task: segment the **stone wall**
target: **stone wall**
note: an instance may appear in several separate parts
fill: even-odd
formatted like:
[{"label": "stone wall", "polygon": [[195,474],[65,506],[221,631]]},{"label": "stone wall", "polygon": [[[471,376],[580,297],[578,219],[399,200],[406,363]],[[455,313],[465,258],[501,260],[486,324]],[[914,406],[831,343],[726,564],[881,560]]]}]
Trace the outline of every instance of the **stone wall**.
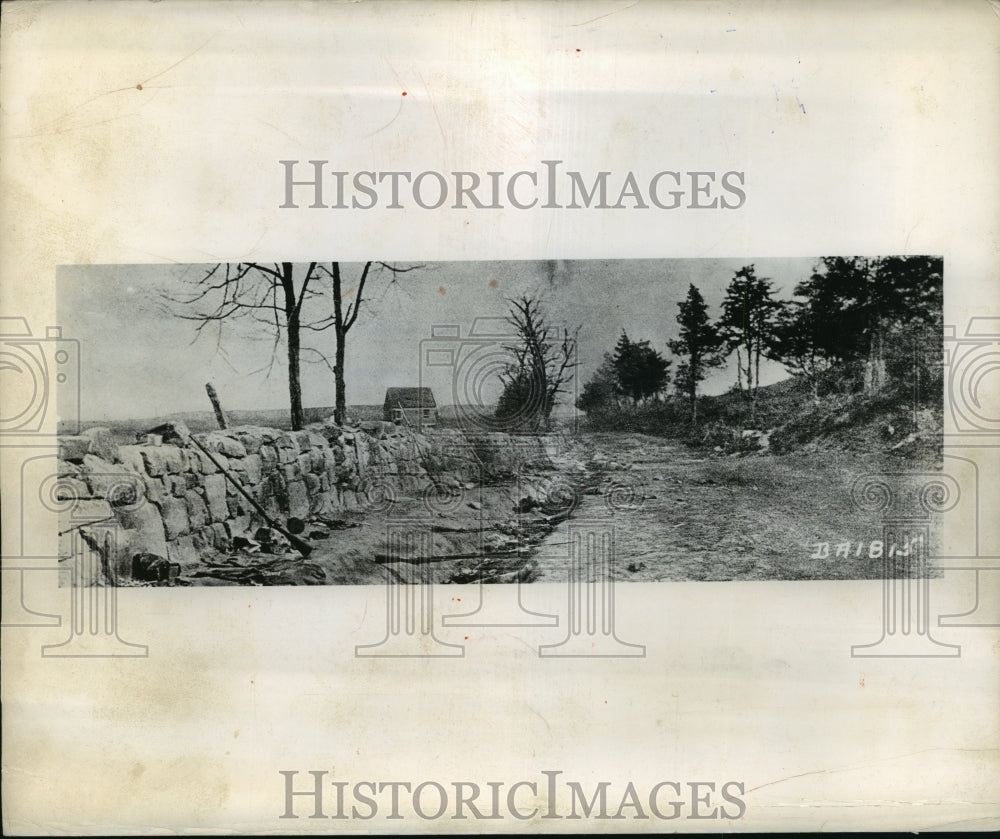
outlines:
[{"label": "stone wall", "polygon": [[468,435],[456,430],[436,430],[419,435],[384,422],[370,422],[353,429],[327,423],[296,432],[259,427],[242,427],[193,435],[209,454],[190,443],[164,442],[154,433],[136,445],[116,445],[107,429],[96,428],[60,441],[60,491],[65,498],[76,499],[72,522],[59,530],[76,530],[91,544],[105,539],[107,520],[116,525],[113,556],[103,558],[121,581],[132,577],[133,559],[140,554],[162,557],[184,568],[196,564],[203,553],[230,551],[235,537],[250,537],[266,522],[237,488],[237,484],[272,517],[284,524],[291,517],[306,521],[317,516],[329,518],[374,507],[388,494],[415,494],[429,487],[503,480],[512,477],[528,464],[542,467],[561,444],[558,438],[516,437],[499,433]]}]

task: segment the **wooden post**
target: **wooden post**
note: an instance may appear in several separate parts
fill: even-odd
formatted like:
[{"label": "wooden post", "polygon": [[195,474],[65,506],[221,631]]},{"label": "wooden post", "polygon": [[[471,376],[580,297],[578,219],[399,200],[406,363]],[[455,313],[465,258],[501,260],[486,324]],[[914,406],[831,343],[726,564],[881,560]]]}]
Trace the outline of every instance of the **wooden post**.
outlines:
[{"label": "wooden post", "polygon": [[219,428],[224,430],[229,428],[228,420],[222,408],[216,392],[212,383],[206,383],[205,387],[209,398],[212,404],[217,422],[218,422]]}]

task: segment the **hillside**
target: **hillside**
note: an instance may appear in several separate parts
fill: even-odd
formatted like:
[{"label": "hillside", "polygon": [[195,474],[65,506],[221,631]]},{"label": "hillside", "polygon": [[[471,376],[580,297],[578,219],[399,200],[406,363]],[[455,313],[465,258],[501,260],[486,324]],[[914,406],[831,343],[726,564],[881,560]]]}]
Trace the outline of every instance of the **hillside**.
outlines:
[{"label": "hillside", "polygon": [[768,450],[778,454],[796,451],[844,451],[891,457],[907,457],[931,463],[937,461],[942,422],[941,399],[924,398],[915,407],[910,389],[902,385],[871,397],[860,392],[830,393],[816,401],[807,385],[795,377],[758,389],[756,408],[751,416],[749,400],[734,390],[718,396],[703,396],[698,399],[698,422],[691,424],[689,403],[675,396],[638,406],[625,406],[587,418],[590,429],[651,433],[681,439],[690,446],[726,453]]}]

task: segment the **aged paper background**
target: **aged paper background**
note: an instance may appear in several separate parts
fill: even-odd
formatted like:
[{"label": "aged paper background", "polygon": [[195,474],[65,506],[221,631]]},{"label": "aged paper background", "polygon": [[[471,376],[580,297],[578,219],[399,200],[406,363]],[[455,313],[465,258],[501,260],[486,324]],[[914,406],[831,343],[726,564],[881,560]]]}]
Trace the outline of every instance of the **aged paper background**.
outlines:
[{"label": "aged paper background", "polygon": [[[997,316],[1000,209],[1000,10],[995,3],[668,3],[490,4],[165,2],[156,3],[15,3],[5,6],[0,53],[2,110],[2,315],[27,317],[36,331],[54,323],[56,265],[268,259],[417,260],[929,253],[946,257],[945,321],[962,331],[972,314]],[[717,830],[996,827],[998,812],[998,629],[933,627],[936,639],[961,646],[960,658],[855,659],[849,648],[878,639],[880,583],[698,583],[618,586],[620,636],[646,644],[645,659],[540,660],[538,630],[477,630],[462,659],[355,659],[352,649],[378,635],[381,588],[122,590],[118,603],[121,637],[148,646],[148,658],[44,659],[39,648],[63,640],[67,627],[3,629],[3,814],[9,833],[148,833],[153,831],[510,830],[521,822],[283,820],[283,770],[324,770],[346,781],[542,780],[541,770],[560,770],[582,782],[743,781],[747,810],[740,821],[532,821],[542,830]],[[553,158],[582,171],[666,168],[746,171],[747,204],[733,212],[281,210],[281,159],[329,159],[345,170],[517,170]],[[951,572],[934,582],[932,619],[972,608],[975,574]],[[3,447],[4,559],[12,553],[10,503],[20,493],[17,446]],[[981,473],[982,510],[995,509],[995,448],[974,451]],[[41,581],[32,592],[37,609],[67,615],[67,592]],[[997,522],[981,517],[981,553],[998,552]],[[563,591],[540,586],[531,603],[558,609]],[[44,545],[56,516],[26,524]],[[19,582],[4,572],[4,608]]]}]

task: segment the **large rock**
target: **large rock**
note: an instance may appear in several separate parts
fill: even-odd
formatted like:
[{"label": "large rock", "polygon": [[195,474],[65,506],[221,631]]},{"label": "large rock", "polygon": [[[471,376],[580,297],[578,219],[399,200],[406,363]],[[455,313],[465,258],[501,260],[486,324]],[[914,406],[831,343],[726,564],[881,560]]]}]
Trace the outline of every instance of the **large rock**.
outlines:
[{"label": "large rock", "polygon": [[190,490],[185,492],[184,497],[189,523],[190,530],[196,530],[210,523],[209,511],[204,498],[196,491]]},{"label": "large rock", "polygon": [[308,430],[305,432],[312,447],[316,448],[317,447],[324,448],[328,446],[327,439],[321,434],[315,431]]},{"label": "large rock", "polygon": [[163,521],[157,508],[153,504],[145,503],[132,508],[126,508],[118,512],[118,518],[123,527],[128,528],[130,552],[135,553],[150,553],[163,556],[167,555],[167,547],[165,530]]},{"label": "large rock", "polygon": [[120,461],[118,447],[109,428],[96,427],[84,430],[83,435],[90,440],[88,453],[99,457],[106,461],[114,463]]},{"label": "large rock", "polygon": [[310,511],[310,505],[309,498],[305,483],[300,480],[289,483],[287,488],[288,500],[288,514],[293,517],[304,519],[308,518]]},{"label": "large rock", "polygon": [[259,451],[264,441],[264,436],[259,429],[248,427],[243,427],[231,430],[231,434],[243,444],[245,450],[249,453],[254,453]]},{"label": "large rock", "polygon": [[383,439],[389,434],[396,430],[393,422],[381,421],[362,421],[360,425],[361,430],[367,434],[378,439]]},{"label": "large rock", "polygon": [[132,558],[131,575],[136,581],[153,582],[165,582],[177,576],[180,569],[177,564],[172,564],[166,557],[150,553],[136,553]]},{"label": "large rock", "polygon": [[162,503],[160,510],[162,516],[166,537],[169,540],[185,535],[189,532],[190,527],[188,518],[186,502],[168,495]]},{"label": "large rock", "polygon": [[243,461],[248,482],[252,485],[260,483],[262,476],[262,459],[260,454],[250,454]]},{"label": "large rock", "polygon": [[277,451],[279,463],[289,463],[296,459],[300,452],[298,442],[289,432],[284,432],[274,440],[274,445]]},{"label": "large rock", "polygon": [[216,523],[204,527],[194,533],[192,543],[195,549],[207,549],[221,552],[230,550],[231,544],[230,535],[222,523]]},{"label": "large rock", "polygon": [[149,446],[141,448],[142,456],[145,462],[147,472],[150,476],[158,477],[168,474],[179,474],[186,470],[187,464],[187,459],[183,451],[174,445],[162,445],[160,446]]},{"label": "large rock", "polygon": [[83,459],[82,476],[90,487],[94,496],[106,498],[117,506],[134,503],[137,498],[145,494],[143,479],[121,463],[112,463],[92,454],[87,454]]},{"label": "large rock", "polygon": [[94,497],[90,487],[83,481],[78,478],[65,476],[59,478],[55,487],[54,494],[55,500],[60,501],[74,501],[80,499],[86,499]]},{"label": "large rock", "polygon": [[146,496],[148,500],[158,505],[162,505],[163,501],[169,494],[163,479],[159,478],[154,478],[144,474],[143,480],[146,490]]},{"label": "large rock", "polygon": [[82,523],[94,523],[108,521],[114,518],[114,513],[109,503],[103,499],[79,499],[74,505],[68,515],[64,514],[60,518],[60,529],[64,529],[68,526],[78,525]]},{"label": "large rock", "polygon": [[118,446],[119,458],[125,467],[134,472],[141,474],[146,474],[145,466],[145,462],[142,456],[143,447],[135,445]]},{"label": "large rock", "polygon": [[212,524],[211,529],[213,534],[212,543],[216,551],[227,551],[231,549],[231,540],[229,532],[223,523],[217,523]]},{"label": "large rock", "polygon": [[191,567],[196,566],[200,563],[200,555],[198,551],[194,546],[193,538],[190,536],[184,536],[177,539],[169,543],[167,547],[167,557],[171,562],[179,564],[183,570]]},{"label": "large rock", "polygon": [[[199,471],[205,474],[212,474],[217,472],[218,468],[215,462],[207,455],[203,452],[197,449],[195,453],[197,457],[200,467]],[[218,461],[221,465],[220,455],[214,455],[215,461]]]},{"label": "large rock", "polygon": [[245,446],[238,440],[220,431],[212,431],[200,438],[204,448],[213,453],[219,452],[229,457],[240,458],[245,457],[247,453]]},{"label": "large rock", "polygon": [[90,450],[91,440],[87,437],[81,435],[77,436],[61,436],[58,441],[59,445],[59,458],[65,461],[76,463],[82,462],[83,458]]},{"label": "large rock", "polygon": [[307,493],[310,498],[316,498],[321,491],[321,481],[319,476],[311,473],[307,473],[303,477]]},{"label": "large rock", "polygon": [[227,495],[227,502],[228,514],[227,519],[234,519],[244,514],[248,510],[250,505],[246,501],[241,495]]},{"label": "large rock", "polygon": [[228,506],[226,501],[227,479],[220,474],[206,475],[204,481],[205,496],[212,522],[220,522],[228,518]]}]

